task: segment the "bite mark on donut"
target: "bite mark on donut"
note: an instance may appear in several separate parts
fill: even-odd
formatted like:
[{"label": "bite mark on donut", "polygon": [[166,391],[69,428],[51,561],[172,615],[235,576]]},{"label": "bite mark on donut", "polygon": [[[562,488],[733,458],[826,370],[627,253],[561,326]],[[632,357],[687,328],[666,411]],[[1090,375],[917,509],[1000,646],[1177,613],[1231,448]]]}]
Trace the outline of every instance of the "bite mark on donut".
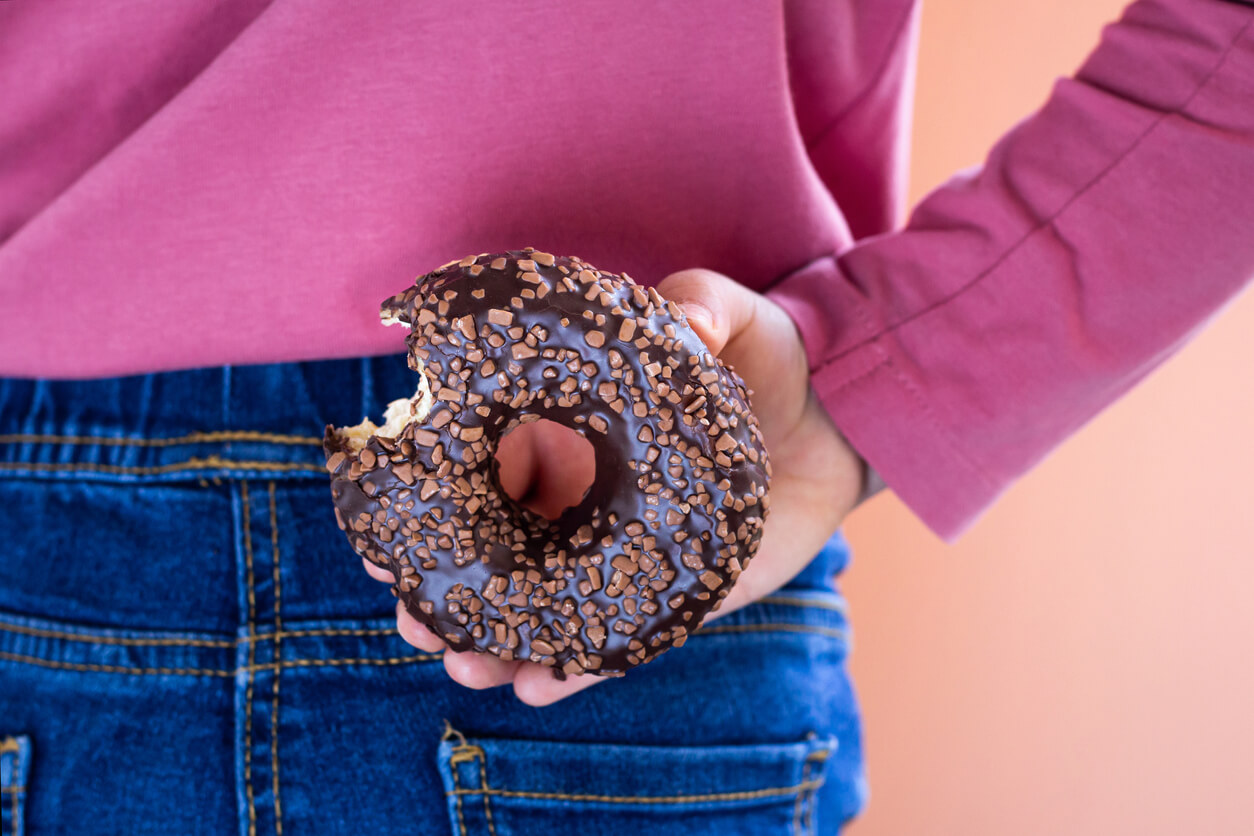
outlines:
[{"label": "bite mark on donut", "polygon": [[367,416],[357,425],[330,428],[330,432],[342,442],[346,450],[352,453],[359,453],[367,444],[371,437],[399,438],[409,424],[420,424],[426,421],[434,403],[434,399],[425,372],[420,371],[420,382],[413,397],[393,400],[386,407],[382,425],[377,425]]}]

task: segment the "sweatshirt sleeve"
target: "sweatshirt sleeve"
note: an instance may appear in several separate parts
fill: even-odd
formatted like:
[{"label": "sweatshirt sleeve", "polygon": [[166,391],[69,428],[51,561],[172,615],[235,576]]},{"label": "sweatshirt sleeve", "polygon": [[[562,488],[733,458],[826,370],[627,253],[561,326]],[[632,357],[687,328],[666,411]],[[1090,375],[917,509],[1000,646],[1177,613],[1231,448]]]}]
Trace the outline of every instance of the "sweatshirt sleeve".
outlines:
[{"label": "sweatshirt sleeve", "polygon": [[1100,42],[1073,77],[1058,79],[1044,105],[996,142],[981,166],[957,174],[916,205],[903,229],[861,240],[848,249],[814,261],[767,291],[795,319],[809,355],[814,389],[844,435],[897,495],[939,536],[952,542],[1018,477],[1182,346],[1254,277],[1254,4],[1225,0],[1137,0],[1102,31]]}]

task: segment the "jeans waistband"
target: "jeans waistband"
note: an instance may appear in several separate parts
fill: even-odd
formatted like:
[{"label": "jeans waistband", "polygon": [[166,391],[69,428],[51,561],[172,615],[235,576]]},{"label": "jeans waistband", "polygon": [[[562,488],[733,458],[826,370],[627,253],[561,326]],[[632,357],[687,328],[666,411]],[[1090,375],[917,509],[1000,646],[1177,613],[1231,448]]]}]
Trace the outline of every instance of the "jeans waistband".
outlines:
[{"label": "jeans waistband", "polygon": [[354,424],[366,416],[378,417],[389,400],[412,395],[418,381],[402,354],[375,357],[249,366],[227,366],[78,381],[0,379],[0,475],[45,478],[95,478],[111,481],[172,481],[191,478],[326,478],[320,441],[326,424]]},{"label": "jeans waistband", "polygon": [[[63,381],[0,378],[0,478],[83,479],[124,483],[217,479],[326,480],[321,442],[326,424],[351,425],[366,417],[379,418],[388,401],[412,395],[418,381],[403,353],[363,358],[204,368],[91,380]],[[846,567],[849,548],[838,532],[796,582],[821,586]]]}]

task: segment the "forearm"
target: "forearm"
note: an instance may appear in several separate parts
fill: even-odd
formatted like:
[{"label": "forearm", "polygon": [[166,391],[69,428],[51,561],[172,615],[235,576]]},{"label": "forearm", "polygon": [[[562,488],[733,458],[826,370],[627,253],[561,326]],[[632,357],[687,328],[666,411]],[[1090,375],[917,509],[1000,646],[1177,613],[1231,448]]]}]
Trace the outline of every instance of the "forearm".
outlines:
[{"label": "forearm", "polygon": [[904,230],[872,238],[808,266],[769,292],[798,321],[809,354],[813,386],[842,432],[895,492],[944,538],[953,539],[1014,480],[1070,434],[1173,353],[1254,275],[1254,7],[1226,0],[1139,0],[1103,32],[1101,43],[1073,78],[1060,79],[1043,107],[999,140],[980,169],[959,174],[919,203]]}]

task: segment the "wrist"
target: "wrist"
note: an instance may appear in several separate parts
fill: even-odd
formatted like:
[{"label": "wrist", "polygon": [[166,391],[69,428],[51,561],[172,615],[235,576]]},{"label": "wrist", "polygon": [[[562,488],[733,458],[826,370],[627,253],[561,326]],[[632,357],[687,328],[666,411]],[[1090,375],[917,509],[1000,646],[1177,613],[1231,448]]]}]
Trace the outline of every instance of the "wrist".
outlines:
[{"label": "wrist", "polygon": [[859,457],[863,464],[863,484],[862,491],[855,503],[855,508],[864,502],[887,487],[877,471],[868,464],[866,460]]},{"label": "wrist", "polygon": [[860,470],[860,490],[850,510],[857,507],[887,487],[880,475],[860,453],[852,445],[846,435],[837,428],[835,429],[841,440],[857,460]]}]

